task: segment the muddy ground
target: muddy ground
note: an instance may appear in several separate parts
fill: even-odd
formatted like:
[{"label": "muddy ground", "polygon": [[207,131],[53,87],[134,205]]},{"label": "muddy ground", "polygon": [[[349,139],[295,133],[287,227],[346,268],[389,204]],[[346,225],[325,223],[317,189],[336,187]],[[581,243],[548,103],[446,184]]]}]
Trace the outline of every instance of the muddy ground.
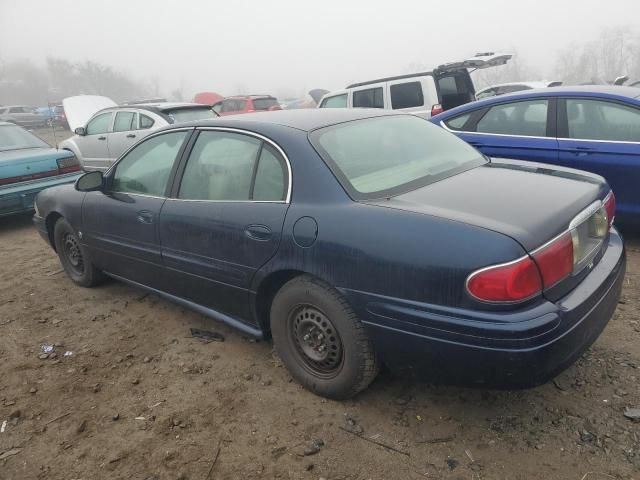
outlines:
[{"label": "muddy ground", "polygon": [[[113,281],[94,289],[79,289],[62,272],[57,257],[33,230],[29,215],[0,220],[0,424],[0,479],[228,479],[251,478],[309,479],[573,479],[577,480],[640,479],[640,425],[624,416],[625,407],[640,407],[640,298],[640,235],[627,238],[629,261],[622,300],[614,317],[598,341],[577,364],[553,382],[531,390],[511,392],[416,384],[384,373],[357,399],[338,403],[318,398],[293,382],[267,342],[254,342],[218,323],[136,289]],[[225,342],[204,343],[190,336],[190,327],[212,329],[225,335]],[[54,354],[43,354],[41,345],[54,345]]]}]

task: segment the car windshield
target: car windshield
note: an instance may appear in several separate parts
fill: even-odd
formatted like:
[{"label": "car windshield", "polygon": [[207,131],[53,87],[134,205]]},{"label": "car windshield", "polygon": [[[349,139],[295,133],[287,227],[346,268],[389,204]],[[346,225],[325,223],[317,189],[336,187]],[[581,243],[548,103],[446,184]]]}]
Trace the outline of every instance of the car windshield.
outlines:
[{"label": "car windshield", "polygon": [[482,164],[488,161],[476,150],[455,136],[419,117],[405,115],[366,119],[344,123],[321,129],[311,133],[311,141],[352,197],[356,199],[369,199],[395,195],[415,189]]},{"label": "car windshield", "polygon": [[50,147],[45,142],[19,126],[13,125],[2,125],[0,128],[0,151],[5,151],[23,149]]},{"label": "car windshield", "polygon": [[173,123],[179,123],[207,119],[215,118],[216,114],[212,110],[210,107],[205,107],[201,108],[191,108],[173,109],[165,112],[171,119]]}]

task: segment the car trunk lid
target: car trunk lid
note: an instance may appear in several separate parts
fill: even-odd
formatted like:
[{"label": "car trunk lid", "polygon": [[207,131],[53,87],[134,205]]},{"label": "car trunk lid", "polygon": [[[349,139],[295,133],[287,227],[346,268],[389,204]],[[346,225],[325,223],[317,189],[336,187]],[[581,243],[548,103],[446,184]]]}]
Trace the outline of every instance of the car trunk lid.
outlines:
[{"label": "car trunk lid", "polygon": [[52,176],[60,174],[59,166],[57,160],[64,157],[58,150],[51,148],[27,148],[29,149],[13,150],[4,152],[0,152],[0,186]]}]

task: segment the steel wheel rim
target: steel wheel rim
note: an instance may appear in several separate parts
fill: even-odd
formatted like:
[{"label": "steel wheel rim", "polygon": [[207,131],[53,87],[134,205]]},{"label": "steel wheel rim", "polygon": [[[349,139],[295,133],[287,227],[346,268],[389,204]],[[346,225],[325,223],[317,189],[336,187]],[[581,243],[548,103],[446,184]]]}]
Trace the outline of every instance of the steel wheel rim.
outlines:
[{"label": "steel wheel rim", "polygon": [[340,336],[335,327],[327,316],[318,308],[309,304],[302,304],[292,309],[288,317],[287,326],[290,338],[294,346],[295,350],[305,369],[314,375],[323,378],[331,378],[336,376],[342,367],[344,356],[344,350]]},{"label": "steel wheel rim", "polygon": [[66,233],[63,238],[63,246],[65,257],[69,265],[74,272],[81,275],[84,271],[84,262],[78,239],[72,233]]}]

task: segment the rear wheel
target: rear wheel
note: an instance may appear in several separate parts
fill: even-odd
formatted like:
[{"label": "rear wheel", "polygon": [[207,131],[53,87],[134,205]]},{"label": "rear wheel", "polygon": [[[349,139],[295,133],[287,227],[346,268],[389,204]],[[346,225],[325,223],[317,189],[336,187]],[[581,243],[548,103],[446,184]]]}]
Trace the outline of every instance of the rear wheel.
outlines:
[{"label": "rear wheel", "polygon": [[358,318],[338,291],[318,279],[305,275],[293,279],[283,286],[274,299],[271,309],[271,326],[275,347],[282,361],[296,380],[308,389],[319,395],[335,399],[350,398],[366,388],[379,372],[379,364],[371,342]]},{"label": "rear wheel", "polygon": [[101,271],[94,267],[85,249],[80,243],[80,241],[76,233],[70,225],[64,218],[60,218],[55,224],[54,229],[54,240],[57,252],[63,267],[65,271],[72,281],[78,285],[85,287],[91,287],[99,283],[104,277]]}]

